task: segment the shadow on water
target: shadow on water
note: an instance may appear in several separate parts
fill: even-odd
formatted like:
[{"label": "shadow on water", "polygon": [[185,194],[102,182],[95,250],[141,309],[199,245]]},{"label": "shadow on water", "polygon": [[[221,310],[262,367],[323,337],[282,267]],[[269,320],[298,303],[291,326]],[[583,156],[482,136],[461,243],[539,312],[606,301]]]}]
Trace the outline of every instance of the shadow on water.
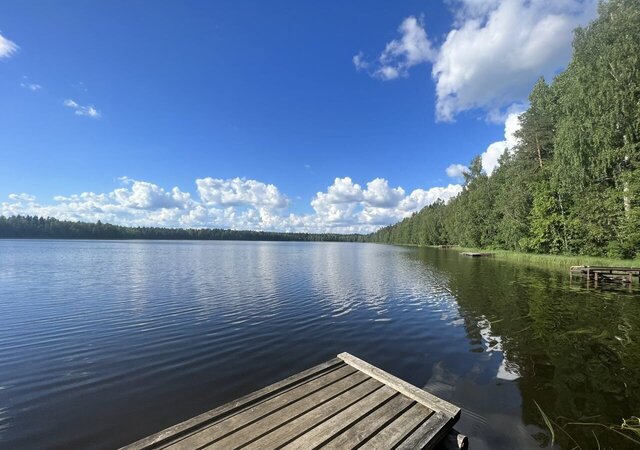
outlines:
[{"label": "shadow on water", "polygon": [[[473,259],[463,257],[453,250],[422,249],[405,255],[444,272],[449,288],[456,299],[470,345],[469,350],[500,361],[496,373],[486,376],[487,364],[480,372],[476,366],[469,367],[467,372],[456,367],[456,376],[439,367],[440,375],[426,387],[441,392],[439,380],[448,380],[451,401],[464,405],[473,412],[464,411],[460,426],[471,435],[480,428],[486,428],[482,435],[491,435],[487,448],[498,445],[506,432],[521,436],[523,447],[532,436],[541,447],[550,444],[550,434],[540,409],[553,421],[555,442],[563,448],[598,448],[598,443],[605,448],[639,448],[635,444],[602,425],[621,424],[623,419],[638,415],[640,408],[640,298],[637,289],[630,293],[627,286],[618,289],[606,285],[604,290],[589,289],[583,284],[574,282],[570,287],[568,274],[491,259]],[[590,426],[572,424],[586,421]]]}]

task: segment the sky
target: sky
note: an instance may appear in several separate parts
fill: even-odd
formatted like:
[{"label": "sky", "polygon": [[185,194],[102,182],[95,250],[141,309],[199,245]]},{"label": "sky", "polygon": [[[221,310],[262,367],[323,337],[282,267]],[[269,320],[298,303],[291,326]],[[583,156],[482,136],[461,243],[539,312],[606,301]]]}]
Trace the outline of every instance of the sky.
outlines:
[{"label": "sky", "polygon": [[242,0],[199,1],[79,0],[52,2],[28,0],[0,3],[0,215],[29,214],[70,220],[101,221],[117,224],[316,232],[365,233],[396,222],[438,199],[447,201],[462,191],[462,175],[471,159],[480,154],[486,174],[491,174],[501,154],[517,145],[518,114],[526,109],[528,93],[540,75],[550,81],[570,60],[573,30],[596,17],[596,0],[410,0],[401,2],[280,0],[271,2]]}]

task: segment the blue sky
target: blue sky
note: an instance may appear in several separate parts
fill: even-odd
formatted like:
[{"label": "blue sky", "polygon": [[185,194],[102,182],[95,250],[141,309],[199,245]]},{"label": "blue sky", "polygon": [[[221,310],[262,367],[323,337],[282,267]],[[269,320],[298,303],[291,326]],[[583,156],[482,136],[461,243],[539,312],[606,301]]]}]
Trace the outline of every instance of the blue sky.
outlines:
[{"label": "blue sky", "polygon": [[101,220],[116,223],[173,226],[203,226],[301,231],[369,231],[403,217],[440,197],[446,200],[460,191],[460,173],[472,157],[480,153],[489,174],[500,154],[515,144],[510,134],[517,128],[517,113],[526,108],[526,96],[537,76],[551,77],[569,61],[572,30],[594,17],[594,1],[489,0],[377,2],[247,1],[78,1],[51,2],[27,1],[3,3],[0,18],[0,135],[0,214],[37,214],[77,220]]}]

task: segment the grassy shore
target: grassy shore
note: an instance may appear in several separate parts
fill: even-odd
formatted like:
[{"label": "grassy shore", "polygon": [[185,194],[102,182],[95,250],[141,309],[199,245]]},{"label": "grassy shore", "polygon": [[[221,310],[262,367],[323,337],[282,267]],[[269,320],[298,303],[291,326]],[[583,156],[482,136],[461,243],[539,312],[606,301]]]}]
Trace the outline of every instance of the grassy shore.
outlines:
[{"label": "grassy shore", "polygon": [[562,270],[569,270],[570,266],[579,265],[602,266],[627,267],[640,267],[640,260],[618,259],[603,257],[583,256],[538,254],[517,252],[504,250],[481,249],[461,247],[453,247],[452,250],[475,252],[488,252],[493,253],[495,258],[512,262],[520,263]]}]

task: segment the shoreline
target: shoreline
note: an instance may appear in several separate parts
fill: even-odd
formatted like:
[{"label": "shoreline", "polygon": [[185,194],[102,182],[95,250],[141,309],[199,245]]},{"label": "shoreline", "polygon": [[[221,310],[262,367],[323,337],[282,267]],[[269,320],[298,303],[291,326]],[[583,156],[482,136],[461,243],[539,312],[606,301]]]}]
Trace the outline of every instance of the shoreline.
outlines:
[{"label": "shoreline", "polygon": [[446,248],[442,248],[436,245],[423,246],[412,244],[392,244],[402,246],[420,248],[434,248],[440,250],[462,252],[477,252],[492,253],[494,259],[552,269],[568,271],[571,266],[583,265],[598,266],[627,267],[640,268],[640,259],[622,259],[592,256],[570,255],[562,255],[542,254],[518,252],[508,250],[454,246]]}]

